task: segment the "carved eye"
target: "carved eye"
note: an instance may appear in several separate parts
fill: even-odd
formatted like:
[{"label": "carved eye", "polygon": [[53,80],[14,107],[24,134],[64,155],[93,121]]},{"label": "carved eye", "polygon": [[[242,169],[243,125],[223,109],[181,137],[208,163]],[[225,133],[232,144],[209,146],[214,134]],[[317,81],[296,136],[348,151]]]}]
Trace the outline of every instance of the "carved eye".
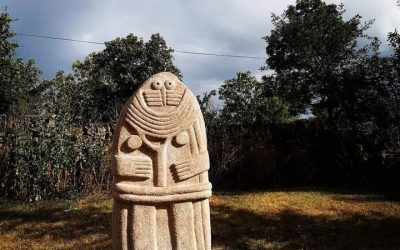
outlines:
[{"label": "carved eye", "polygon": [[175,88],[176,84],[175,82],[171,81],[166,81],[164,84],[166,89],[169,90],[171,90]]},{"label": "carved eye", "polygon": [[187,133],[185,132],[181,132],[183,133],[178,134],[175,138],[176,143],[181,146],[182,146],[188,143],[189,141],[189,137]]},{"label": "carved eye", "polygon": [[160,81],[156,81],[151,83],[151,87],[156,90],[160,90],[162,87],[162,85]]},{"label": "carved eye", "polygon": [[141,144],[142,146],[142,141],[140,137],[137,135],[133,135],[131,136],[127,139],[127,143],[126,141],[128,147],[133,150],[140,148]]}]

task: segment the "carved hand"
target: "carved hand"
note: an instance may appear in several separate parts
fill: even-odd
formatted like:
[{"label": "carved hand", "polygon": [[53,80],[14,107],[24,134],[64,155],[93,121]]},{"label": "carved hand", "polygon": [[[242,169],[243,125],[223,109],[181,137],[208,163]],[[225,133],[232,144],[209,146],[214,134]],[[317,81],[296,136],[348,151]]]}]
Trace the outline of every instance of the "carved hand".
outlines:
[{"label": "carved hand", "polygon": [[121,156],[115,155],[113,165],[113,173],[118,176],[133,177],[143,178],[147,179],[151,178],[152,172],[152,162],[150,158],[146,156],[141,155],[129,156],[125,156],[127,155]]},{"label": "carved hand", "polygon": [[181,181],[185,180],[193,176],[192,170],[191,169],[191,165],[189,161],[186,161],[173,165],[173,167],[177,176],[180,182]]},{"label": "carved hand", "polygon": [[138,177],[148,179],[151,177],[152,172],[152,168],[151,164],[138,163],[135,166],[134,170],[132,174],[133,177]]},{"label": "carved hand", "polygon": [[177,177],[179,181],[182,181],[188,179],[192,177],[200,174],[209,169],[209,156],[207,151],[204,152],[196,156],[194,159],[188,160],[172,165],[172,168]]}]

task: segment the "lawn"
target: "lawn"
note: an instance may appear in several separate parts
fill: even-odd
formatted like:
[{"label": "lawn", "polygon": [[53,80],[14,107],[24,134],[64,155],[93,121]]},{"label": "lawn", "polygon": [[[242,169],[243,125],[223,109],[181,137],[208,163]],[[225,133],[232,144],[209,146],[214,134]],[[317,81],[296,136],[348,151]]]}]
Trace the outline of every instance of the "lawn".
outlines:
[{"label": "lawn", "polygon": [[[388,200],[383,196],[375,194],[363,194],[329,191],[312,191],[303,189],[299,191],[291,190],[282,191],[270,190],[262,192],[238,192],[232,193],[216,192],[211,200],[211,214],[213,249],[400,249],[400,202]],[[44,201],[33,203],[11,203],[3,202],[0,206],[0,249],[110,249],[111,214],[112,202],[109,194],[94,194],[93,195],[72,200]]]}]

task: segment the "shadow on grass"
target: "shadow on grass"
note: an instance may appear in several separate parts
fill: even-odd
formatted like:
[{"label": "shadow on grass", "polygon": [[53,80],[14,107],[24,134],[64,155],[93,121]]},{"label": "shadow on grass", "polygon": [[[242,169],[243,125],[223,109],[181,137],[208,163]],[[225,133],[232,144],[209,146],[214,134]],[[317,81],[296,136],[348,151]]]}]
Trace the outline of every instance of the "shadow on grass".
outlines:
[{"label": "shadow on grass", "polygon": [[46,246],[46,242],[52,244],[52,249],[111,249],[111,212],[94,207],[87,207],[83,209],[71,210],[66,210],[60,206],[59,208],[46,208],[36,209],[32,211],[20,211],[12,209],[0,209],[0,222],[6,222],[1,224],[0,231],[3,233],[14,233],[16,239],[25,239],[21,244],[25,245],[17,249],[29,249],[28,243],[43,244]]},{"label": "shadow on grass", "polygon": [[[345,214],[343,217],[315,216],[306,215],[290,209],[275,211],[256,212],[244,208],[235,209],[224,204],[211,204],[211,215],[213,246],[225,249],[400,249],[400,219],[388,216],[383,213],[371,213],[367,216],[354,213]],[[18,249],[31,249],[32,244],[42,244],[42,249],[111,249],[111,211],[93,206],[87,206],[80,209],[66,210],[67,205],[48,206],[38,207],[31,210],[17,209],[10,206],[0,208],[0,234],[11,234],[18,243]]]},{"label": "shadow on grass", "polygon": [[251,189],[246,191],[240,190],[227,190],[221,189],[213,190],[213,193],[222,196],[242,195],[247,193],[256,194],[283,192],[287,193],[296,192],[317,192],[321,194],[325,194],[337,196],[336,200],[348,201],[363,202],[378,202],[385,201],[396,202],[400,202],[400,190],[384,191],[378,191],[373,189],[369,190],[364,188],[341,188],[319,187],[298,187],[284,188],[280,187],[257,190],[259,189]]},{"label": "shadow on grass", "polygon": [[400,220],[386,217],[374,218],[354,214],[344,219],[335,219],[324,216],[310,216],[298,213],[292,210],[284,210],[278,213],[266,214],[258,214],[245,209],[235,209],[225,206],[213,206],[211,218],[212,220],[212,229],[213,245],[226,249],[400,249]]}]

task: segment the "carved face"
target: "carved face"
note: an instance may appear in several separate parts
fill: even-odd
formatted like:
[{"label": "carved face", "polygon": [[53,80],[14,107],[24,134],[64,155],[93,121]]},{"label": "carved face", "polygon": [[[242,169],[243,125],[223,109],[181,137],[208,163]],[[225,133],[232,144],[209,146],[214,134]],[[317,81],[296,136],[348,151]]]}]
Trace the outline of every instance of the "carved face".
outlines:
[{"label": "carved face", "polygon": [[200,111],[194,96],[177,77],[170,73],[164,72],[155,75],[146,81],[138,90],[131,100],[127,108],[127,112],[126,121],[145,135],[161,138],[171,137],[182,131],[190,125],[194,119],[195,111]]},{"label": "carved face", "polygon": [[172,110],[179,105],[185,92],[185,88],[181,81],[172,74],[165,73],[163,74],[158,74],[154,76],[147,81],[145,83],[141,89],[142,89],[140,98],[143,98],[146,104],[150,108],[155,109],[159,112],[164,112]]}]

